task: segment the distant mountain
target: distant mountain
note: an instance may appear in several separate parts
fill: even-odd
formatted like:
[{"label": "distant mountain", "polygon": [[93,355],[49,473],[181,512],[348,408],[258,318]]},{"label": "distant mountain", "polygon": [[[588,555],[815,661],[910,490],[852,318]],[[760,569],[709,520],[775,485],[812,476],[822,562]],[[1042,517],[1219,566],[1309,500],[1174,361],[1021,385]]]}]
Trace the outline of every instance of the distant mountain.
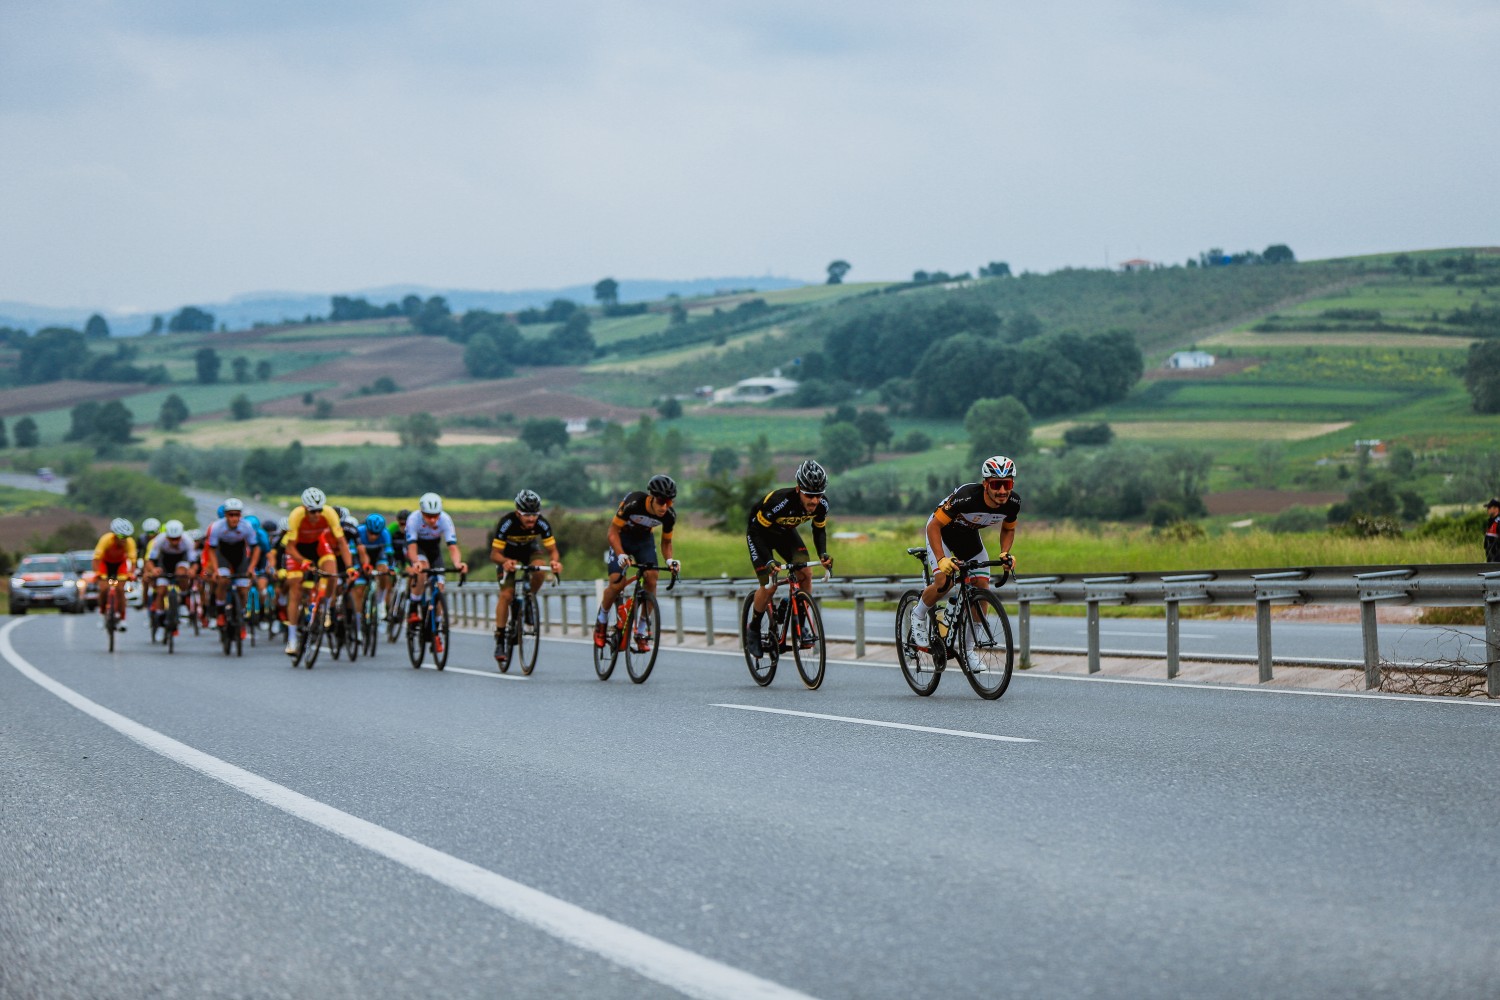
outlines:
[{"label": "distant mountain", "polygon": [[[258,322],[269,323],[328,315],[332,294],[364,298],[378,306],[414,294],[424,298],[441,295],[455,311],[474,309],[510,312],[532,307],[544,307],[555,298],[565,298],[586,304],[594,301],[592,283],[559,288],[501,291],[437,288],[414,285],[394,285],[325,294],[266,292],[247,293],[219,303],[187,303],[155,312],[167,319],[184,305],[194,305],[214,315],[215,319],[233,329],[247,328]],[[804,286],[806,281],[773,276],[702,278],[679,281],[619,279],[620,302],[659,300],[673,293],[686,297],[709,295],[719,291],[752,289],[765,291]],[[0,325],[33,331],[53,324],[80,328],[94,312],[101,312],[115,335],[136,335],[149,329],[153,313],[117,313],[105,310],[54,308],[0,300]]]}]

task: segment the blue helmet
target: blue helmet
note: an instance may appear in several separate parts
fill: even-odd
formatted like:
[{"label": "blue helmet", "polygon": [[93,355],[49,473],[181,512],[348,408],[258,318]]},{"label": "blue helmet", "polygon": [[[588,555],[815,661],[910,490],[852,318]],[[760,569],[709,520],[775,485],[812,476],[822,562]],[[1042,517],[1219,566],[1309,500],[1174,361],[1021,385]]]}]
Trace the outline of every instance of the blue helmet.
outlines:
[{"label": "blue helmet", "polygon": [[216,514],[217,518],[224,518],[226,510],[225,504],[220,504],[217,509]]},{"label": "blue helmet", "polygon": [[383,531],[386,526],[386,522],[383,516],[377,513],[372,513],[365,520],[364,525],[368,532],[373,535],[377,535]]},{"label": "blue helmet", "polygon": [[247,523],[255,530],[258,531],[262,528],[262,524],[258,516],[251,514],[245,514],[243,520]]}]

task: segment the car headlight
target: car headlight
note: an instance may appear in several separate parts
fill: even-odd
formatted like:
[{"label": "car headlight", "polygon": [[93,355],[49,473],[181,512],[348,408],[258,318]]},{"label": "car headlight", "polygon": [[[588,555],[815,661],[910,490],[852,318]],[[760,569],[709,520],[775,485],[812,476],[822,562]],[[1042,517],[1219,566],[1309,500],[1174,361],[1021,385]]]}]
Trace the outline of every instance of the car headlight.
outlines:
[{"label": "car headlight", "polygon": [[82,592],[86,590],[87,585],[85,581],[81,579],[76,581],[76,586],[79,591]]},{"label": "car headlight", "polygon": [[10,583],[12,588],[19,588],[24,587],[26,581],[20,577],[11,577]]}]

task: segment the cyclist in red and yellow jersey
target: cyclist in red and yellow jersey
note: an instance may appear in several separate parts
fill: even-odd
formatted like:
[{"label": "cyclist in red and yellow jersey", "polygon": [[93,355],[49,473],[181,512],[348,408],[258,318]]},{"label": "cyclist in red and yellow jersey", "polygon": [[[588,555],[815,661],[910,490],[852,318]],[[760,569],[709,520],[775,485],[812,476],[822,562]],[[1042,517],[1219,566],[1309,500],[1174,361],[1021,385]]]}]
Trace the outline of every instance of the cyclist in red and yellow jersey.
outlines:
[{"label": "cyclist in red and yellow jersey", "polygon": [[[126,603],[121,584],[117,581],[133,579],[137,553],[133,524],[125,518],[116,518],[111,522],[110,531],[101,536],[95,548],[93,556],[93,567],[101,582],[100,589],[101,597],[107,596],[115,602],[114,610],[119,621],[117,628],[124,632]],[[105,600],[100,599],[99,610],[102,616],[108,614],[109,608]]]},{"label": "cyclist in red and yellow jersey", "polygon": [[[348,543],[335,511],[325,506],[327,498],[322,491],[310,486],[301,494],[301,505],[291,511],[281,543],[285,550],[288,588],[287,654],[295,656],[297,652],[296,628],[301,597],[303,572],[309,565],[316,565],[324,577],[336,573],[335,553],[340,554],[351,575],[356,572]],[[319,579],[320,594],[326,587],[326,581]]]}]

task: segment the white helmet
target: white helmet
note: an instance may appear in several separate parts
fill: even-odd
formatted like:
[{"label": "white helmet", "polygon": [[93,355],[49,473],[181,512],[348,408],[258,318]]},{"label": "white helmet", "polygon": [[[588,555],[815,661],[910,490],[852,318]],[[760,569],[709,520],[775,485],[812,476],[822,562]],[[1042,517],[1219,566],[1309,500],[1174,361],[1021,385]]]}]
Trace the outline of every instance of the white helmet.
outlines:
[{"label": "white helmet", "polygon": [[442,500],[440,496],[433,492],[423,493],[419,501],[419,509],[422,514],[438,514],[442,513]]},{"label": "white helmet", "polygon": [[134,525],[128,519],[122,518],[116,518],[111,521],[110,528],[111,532],[120,537],[131,537],[134,533]]},{"label": "white helmet", "polygon": [[315,487],[308,487],[301,493],[301,505],[310,512],[317,512],[322,510],[327,498],[321,490]]},{"label": "white helmet", "polygon": [[181,538],[184,533],[184,524],[179,520],[173,519],[166,522],[163,530],[167,538],[175,540]]},{"label": "white helmet", "polygon": [[244,513],[244,504],[240,499],[231,497],[224,501],[223,506],[225,513],[234,512]]},{"label": "white helmet", "polygon": [[154,517],[145,519],[141,525],[143,534],[153,534],[160,530],[161,526],[161,522]]}]

